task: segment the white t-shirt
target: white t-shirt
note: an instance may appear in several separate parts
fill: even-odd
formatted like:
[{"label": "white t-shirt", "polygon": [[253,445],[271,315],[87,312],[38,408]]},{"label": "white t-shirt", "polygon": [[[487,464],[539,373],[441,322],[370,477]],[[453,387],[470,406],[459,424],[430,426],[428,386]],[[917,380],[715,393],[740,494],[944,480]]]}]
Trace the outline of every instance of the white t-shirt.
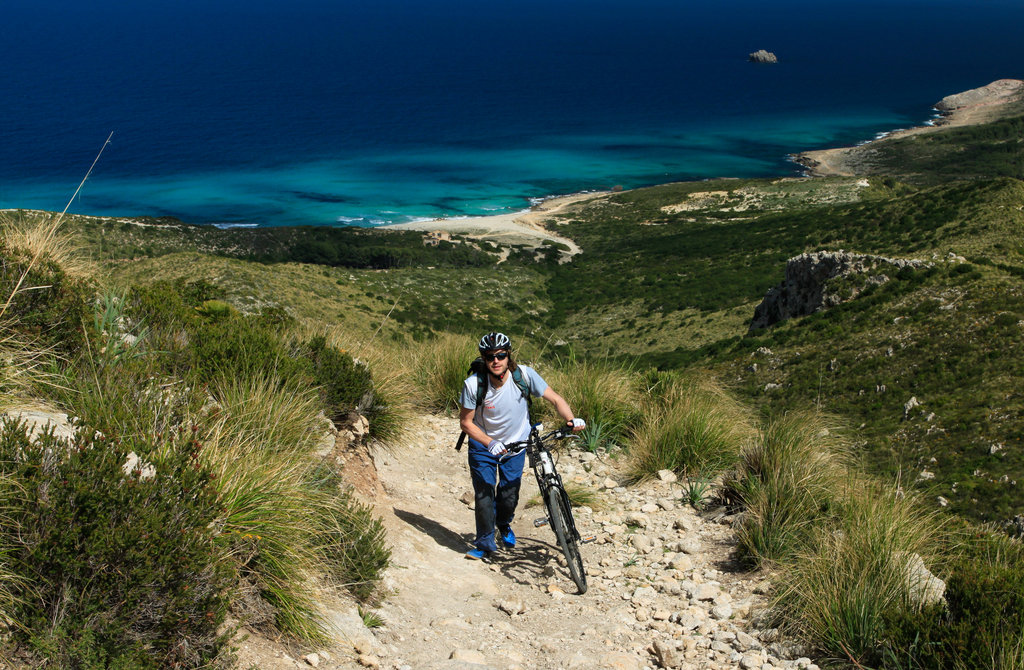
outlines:
[{"label": "white t-shirt", "polygon": [[[476,406],[478,379],[474,373],[465,380],[459,403],[466,409],[475,410],[474,423],[492,438],[507,443],[525,440],[530,433],[528,406],[520,388],[515,382],[510,371],[501,387],[495,387],[492,380],[488,378],[487,391],[479,410]],[[518,365],[533,397],[541,397],[549,387],[536,371],[526,365]]]}]

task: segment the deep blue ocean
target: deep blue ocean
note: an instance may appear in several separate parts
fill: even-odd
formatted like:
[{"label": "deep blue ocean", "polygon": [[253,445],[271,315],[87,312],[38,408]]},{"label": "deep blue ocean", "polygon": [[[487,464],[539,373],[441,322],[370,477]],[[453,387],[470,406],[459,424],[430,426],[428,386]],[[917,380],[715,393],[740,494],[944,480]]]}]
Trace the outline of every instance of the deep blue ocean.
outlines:
[{"label": "deep blue ocean", "polygon": [[[924,123],[941,97],[1007,77],[1024,78],[1024,3],[1019,0],[775,0],[519,0],[511,3],[462,0],[148,0],[3,0],[0,48],[0,207],[62,210],[111,130],[114,136],[70,211],[90,214],[175,216],[189,222],[276,225],[401,222],[424,217],[476,215],[524,209],[534,197],[709,177],[797,175],[788,153],[866,141],[881,131]],[[777,66],[747,63],[747,54],[763,47],[779,55]]]}]

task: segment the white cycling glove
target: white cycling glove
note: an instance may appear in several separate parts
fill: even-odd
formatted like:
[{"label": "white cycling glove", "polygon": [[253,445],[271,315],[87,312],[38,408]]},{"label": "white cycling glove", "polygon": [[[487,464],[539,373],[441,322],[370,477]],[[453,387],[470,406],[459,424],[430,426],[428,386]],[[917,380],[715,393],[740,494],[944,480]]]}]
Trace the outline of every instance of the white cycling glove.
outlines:
[{"label": "white cycling glove", "polygon": [[579,418],[574,418],[571,423],[574,431],[581,430],[586,428],[586,423],[583,419]]},{"label": "white cycling glove", "polygon": [[491,440],[487,448],[490,454],[495,457],[500,456],[507,452],[505,445],[499,440]]}]

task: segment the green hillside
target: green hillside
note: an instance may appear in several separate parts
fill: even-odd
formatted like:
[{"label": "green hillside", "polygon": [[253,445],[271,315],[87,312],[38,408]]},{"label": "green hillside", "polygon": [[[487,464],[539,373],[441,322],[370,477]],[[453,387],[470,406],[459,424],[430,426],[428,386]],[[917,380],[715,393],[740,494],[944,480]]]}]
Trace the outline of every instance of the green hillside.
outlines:
[{"label": "green hillside", "polygon": [[[596,197],[549,221],[552,229],[578,242],[585,252],[563,265],[514,253],[509,261],[495,266],[498,247],[457,238],[436,247],[424,246],[421,234],[349,229],[291,228],[223,231],[171,222],[75,218],[70,228],[115,285],[183,276],[201,277],[223,287],[232,303],[248,311],[277,305],[299,317],[343,328],[354,340],[421,341],[436,332],[472,333],[493,326],[526,338],[537,352],[606,358],[664,370],[710,369],[769,414],[811,407],[834,412],[859,428],[861,456],[873,472],[900,473],[905,484],[925,487],[959,514],[978,520],[1002,520],[1024,512],[1024,501],[1015,484],[1021,468],[1024,295],[1020,286],[1024,268],[1024,184],[1017,178],[1024,147],[1018,137],[1023,116],[975,127],[953,129],[878,145],[877,160],[892,176],[817,179],[727,180],[671,184]],[[837,250],[929,261],[929,268],[904,272],[836,308],[749,334],[750,318],[765,292],[783,279],[787,260],[803,252]],[[921,406],[904,419],[904,405],[914,396]]]},{"label": "green hillside", "polygon": [[[343,228],[215,229],[164,219],[125,219],[7,211],[0,220],[0,409],[42,405],[75,417],[73,435],[32,438],[21,420],[0,421],[0,615],[8,629],[7,649],[58,667],[207,667],[232,660],[228,612],[289,640],[326,640],[328,614],[310,592],[310,579],[370,607],[381,599],[380,579],[391,558],[382,524],[345,487],[345,460],[310,456],[345,449],[325,428],[369,424],[365,438],[395,448],[412,411],[448,411],[480,331],[499,329],[514,335],[520,360],[533,363],[588,421],[587,449],[610,449],[636,481],[668,468],[684,479],[684,502],[700,506],[711,481],[735,518],[736,559],[752,568],[773,568],[776,624],[822,659],[852,659],[856,667],[1019,668],[1024,654],[1024,549],[997,530],[1024,511],[1018,480],[1024,475],[1024,151],[1018,118],[879,145],[869,176],[824,179],[714,180],[598,195],[550,217],[549,226],[584,250],[565,264],[556,245],[504,247],[459,236],[439,243],[419,233]],[[880,270],[813,280],[836,301],[827,309],[751,330],[755,307],[786,277],[788,260],[807,252],[842,252],[901,260]],[[945,605],[924,605],[909,593],[907,556],[935,570],[949,584]]]}]

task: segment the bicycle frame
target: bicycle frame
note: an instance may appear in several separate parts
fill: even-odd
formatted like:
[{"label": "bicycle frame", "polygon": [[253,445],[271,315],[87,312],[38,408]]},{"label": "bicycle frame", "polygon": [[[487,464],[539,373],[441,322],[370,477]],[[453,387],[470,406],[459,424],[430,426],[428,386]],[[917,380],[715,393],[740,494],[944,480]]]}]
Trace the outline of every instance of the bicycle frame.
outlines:
[{"label": "bicycle frame", "polygon": [[[559,428],[541,436],[539,431],[543,428],[543,424],[536,424],[531,427],[531,431],[527,441],[515,443],[507,446],[514,447],[521,445],[525,448],[529,465],[534,471],[540,494],[542,500],[546,501],[548,492],[553,487],[557,487],[564,498],[567,508],[572,509],[561,477],[556,468],[552,455],[545,442],[551,439],[563,439],[572,435],[571,428]],[[567,520],[569,530],[577,542],[581,542],[581,537],[576,527],[574,518],[570,513]]]}]

